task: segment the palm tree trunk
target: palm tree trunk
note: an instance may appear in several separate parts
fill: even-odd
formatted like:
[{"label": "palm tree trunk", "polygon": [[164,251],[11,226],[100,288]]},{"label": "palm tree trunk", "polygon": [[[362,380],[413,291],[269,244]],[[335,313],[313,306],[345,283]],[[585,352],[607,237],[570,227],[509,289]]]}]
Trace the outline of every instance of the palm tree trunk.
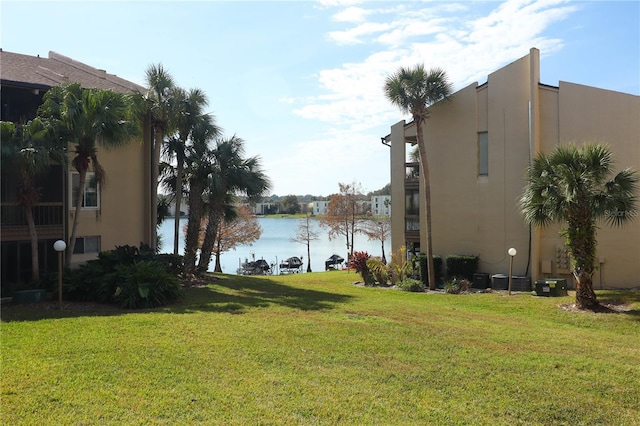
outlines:
[{"label": "palm tree trunk", "polygon": [[218,212],[218,210],[215,206],[211,206],[207,226],[205,232],[205,237],[201,248],[197,271],[201,272],[206,272],[208,269],[216,239],[221,216]]},{"label": "palm tree trunk", "polygon": [[216,246],[214,251],[215,257],[215,263],[214,272],[218,273],[222,273],[220,258],[221,254],[221,235],[219,231],[218,230],[218,235],[216,239]]},{"label": "palm tree trunk", "polygon": [[76,199],[76,206],[75,206],[72,230],[66,250],[65,267],[69,269],[71,262],[75,245],[77,232],[79,222],[80,222],[79,218],[82,206],[84,194],[86,178],[87,171],[86,168],[82,168],[78,171],[79,175],[79,179],[78,192]]},{"label": "palm tree trunk", "polygon": [[578,273],[574,272],[574,276],[576,279],[576,307],[580,309],[594,310],[599,306],[599,302],[593,288],[592,275],[584,271]]},{"label": "palm tree trunk", "polygon": [[158,190],[159,168],[161,150],[163,139],[163,132],[160,125],[156,123],[154,126],[155,131],[154,136],[153,153],[151,169],[151,217],[152,229],[150,245],[154,250],[157,250],[158,241],[157,238],[157,223],[158,203],[157,194]]},{"label": "palm tree trunk", "polygon": [[38,241],[35,223],[33,216],[32,206],[25,206],[24,208],[31,244],[32,272],[32,280],[35,281],[39,280],[40,276],[39,271]]},{"label": "palm tree trunk", "polygon": [[429,287],[430,291],[435,289],[435,276],[433,260],[432,239],[431,206],[430,184],[429,171],[426,149],[422,127],[424,120],[420,119],[416,119],[417,139],[422,170],[424,186],[426,209],[425,207],[426,224],[425,228],[426,244],[424,251],[427,258],[427,266]]},{"label": "palm tree trunk", "polygon": [[203,190],[203,186],[198,179],[190,179],[189,204],[189,209],[187,227],[187,231],[185,237],[185,246],[184,263],[185,273],[190,274],[195,273],[198,244],[200,227],[200,223],[202,218],[202,206],[201,195]]},{"label": "palm tree trunk", "polygon": [[573,274],[576,280],[576,306],[580,309],[585,309],[592,310],[600,306],[593,288],[592,276],[593,278],[596,247],[596,226],[589,218],[588,209],[584,209],[582,216],[579,212],[573,215],[579,219],[569,224],[567,234],[573,265]]},{"label": "palm tree trunk", "polygon": [[182,201],[182,190],[183,168],[183,161],[180,155],[177,155],[178,159],[176,178],[175,210],[174,233],[174,254],[178,254],[179,248],[180,218],[180,209]]}]

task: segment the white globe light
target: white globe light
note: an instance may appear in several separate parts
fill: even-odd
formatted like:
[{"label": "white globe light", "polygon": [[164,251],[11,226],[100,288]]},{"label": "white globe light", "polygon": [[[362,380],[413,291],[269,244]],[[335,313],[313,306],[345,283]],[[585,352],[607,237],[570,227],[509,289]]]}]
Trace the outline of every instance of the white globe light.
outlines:
[{"label": "white globe light", "polygon": [[517,250],[514,248],[509,248],[508,253],[511,256],[515,256],[517,254]]},{"label": "white globe light", "polygon": [[57,240],[54,244],[53,246],[55,251],[56,251],[60,252],[65,250],[66,248],[66,243],[62,240]]}]

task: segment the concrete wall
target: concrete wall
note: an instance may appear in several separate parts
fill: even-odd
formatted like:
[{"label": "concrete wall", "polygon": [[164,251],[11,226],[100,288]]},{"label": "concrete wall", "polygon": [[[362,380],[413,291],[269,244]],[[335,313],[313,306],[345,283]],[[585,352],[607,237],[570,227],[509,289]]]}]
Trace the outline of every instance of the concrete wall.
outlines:
[{"label": "concrete wall", "polygon": [[[100,187],[100,206],[99,210],[89,209],[81,211],[77,237],[89,237],[100,236],[101,241],[100,250],[109,250],[121,245],[139,246],[141,242],[149,243],[148,228],[150,220],[146,206],[148,196],[149,180],[144,162],[149,160],[146,154],[148,147],[136,139],[126,146],[112,150],[98,149],[98,159],[106,172],[106,183]],[[74,254],[71,264],[77,264],[97,257],[97,254]],[[68,233],[70,237],[73,220],[74,209],[70,208],[68,216],[69,226]],[[74,170],[70,165],[70,171]]]},{"label": "concrete wall", "polygon": [[[543,131],[545,135],[543,146],[544,151],[549,151],[559,144],[594,142],[606,143],[611,146],[616,161],[614,168],[616,173],[628,167],[640,172],[640,97],[571,83],[560,82],[559,89],[553,92],[554,96],[546,89],[543,103],[545,114]],[[594,288],[607,287],[640,287],[640,215],[635,220],[619,228],[612,228],[603,222],[599,223],[597,257],[604,263],[597,265],[602,268],[594,275]],[[558,235],[559,225],[541,231],[541,247],[540,260],[555,260],[555,248],[565,242]]]},{"label": "concrete wall", "polygon": [[[523,220],[519,210],[518,201],[525,185],[525,171],[531,157],[542,151],[547,153],[562,143],[594,141],[610,143],[617,160],[616,172],[628,166],[640,171],[640,97],[563,82],[557,87],[541,85],[539,81],[539,51],[533,48],[528,55],[490,74],[485,85],[472,84],[455,93],[452,101],[439,103],[431,108],[431,116],[426,122],[424,131],[430,170],[434,254],[444,257],[453,254],[477,255],[480,259],[480,272],[508,274],[509,260],[507,249],[514,247],[519,252],[514,260],[514,275],[530,275],[533,280],[547,276],[564,276],[570,279],[569,271],[557,267],[557,248],[564,245],[558,234],[559,226],[530,230]],[[635,222],[619,229],[610,229],[602,225],[598,235],[598,256],[605,262],[601,265],[603,287],[636,287],[640,285],[640,216]],[[404,242],[403,216],[396,213],[404,211],[404,161],[408,134],[415,135],[414,125],[401,122],[391,127],[392,243],[392,250],[397,250]],[[478,131],[488,133],[488,176],[478,175]],[[600,285],[600,274],[596,273],[593,280],[597,289]]]}]

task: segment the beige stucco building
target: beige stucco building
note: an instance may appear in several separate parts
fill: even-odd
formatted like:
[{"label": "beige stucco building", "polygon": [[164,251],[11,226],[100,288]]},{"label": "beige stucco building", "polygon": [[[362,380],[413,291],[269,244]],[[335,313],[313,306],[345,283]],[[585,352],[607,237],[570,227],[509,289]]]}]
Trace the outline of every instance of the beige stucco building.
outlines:
[{"label": "beige stucco building", "polygon": [[[490,74],[485,84],[472,84],[455,93],[452,101],[431,106],[431,117],[426,121],[424,132],[430,168],[434,254],[444,257],[453,254],[477,255],[480,261],[479,272],[508,275],[510,246],[518,249],[514,261],[514,275],[529,276],[534,281],[549,277],[564,277],[572,283],[563,240],[558,233],[559,227],[529,229],[518,210],[518,200],[525,185],[525,168],[538,152],[548,152],[558,145],[570,143],[603,142],[610,145],[616,158],[616,172],[627,167],[640,171],[640,97],[561,81],[558,87],[540,84],[540,53],[535,47],[524,57]],[[424,199],[419,196],[422,183],[417,177],[419,165],[407,162],[407,152],[415,142],[415,124],[401,121],[391,127],[391,133],[384,138],[390,149],[392,199],[392,251],[404,245],[418,252],[425,244],[423,226]],[[597,254],[600,268],[594,277],[594,288],[640,288],[640,216],[634,221],[614,230],[602,223],[599,230]]]},{"label": "beige stucco building", "polygon": [[[151,218],[151,204],[156,202],[156,195],[151,193],[151,134],[148,119],[143,124],[143,134],[122,148],[108,150],[98,146],[97,156],[106,173],[106,183],[101,186],[96,185],[91,172],[87,176],[87,187],[78,230],[72,266],[97,257],[99,251],[114,249],[118,245],[138,246],[142,243],[149,243],[155,230]],[[79,82],[83,87],[106,89],[124,93],[144,93],[144,87],[54,52],[49,52],[48,57],[32,56],[0,50],[0,83],[2,103],[1,119],[19,124],[33,119],[46,91],[53,86],[68,82]],[[70,161],[68,165],[52,164],[48,173],[39,178],[40,200],[33,209],[38,237],[40,274],[56,270],[57,254],[53,249],[53,242],[59,239],[68,242],[73,222],[74,206],[74,182],[77,191],[77,174]],[[0,205],[1,217],[2,292],[9,293],[11,283],[29,282],[31,276],[30,241],[23,210],[17,203],[18,179],[11,171],[3,169]],[[69,146],[70,160],[73,156],[73,147]]]}]

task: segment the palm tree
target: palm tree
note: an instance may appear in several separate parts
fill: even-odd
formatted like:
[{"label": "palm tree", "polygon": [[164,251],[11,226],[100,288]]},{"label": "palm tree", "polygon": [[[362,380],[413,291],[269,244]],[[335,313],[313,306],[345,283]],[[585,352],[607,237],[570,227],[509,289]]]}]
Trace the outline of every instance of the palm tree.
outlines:
[{"label": "palm tree", "polygon": [[187,147],[185,155],[185,167],[187,178],[189,212],[185,240],[185,247],[184,262],[186,275],[195,273],[197,252],[199,244],[200,227],[201,221],[205,215],[203,197],[209,176],[215,162],[214,152],[207,144],[216,136],[218,130],[213,123],[212,116],[204,115],[202,120],[192,133],[192,144]]},{"label": "palm tree", "polygon": [[176,133],[176,138],[171,138],[168,147],[169,152],[175,156],[176,163],[175,170],[175,198],[176,212],[174,230],[174,254],[178,254],[178,244],[180,228],[180,220],[179,211],[182,201],[183,179],[187,141],[198,126],[203,125],[207,125],[211,126],[209,130],[210,137],[219,136],[220,130],[216,125],[213,116],[209,115],[205,116],[203,109],[208,103],[205,93],[199,89],[190,89],[188,92],[180,88],[175,88],[171,97],[172,110],[171,119],[173,120]]},{"label": "palm tree", "polygon": [[209,181],[209,199],[208,203],[209,211],[205,237],[201,249],[198,270],[206,273],[215,246],[216,234],[220,221],[224,219],[225,196],[230,195],[243,194],[248,196],[250,200],[258,198],[264,195],[270,187],[270,182],[262,170],[259,157],[244,158],[244,141],[235,135],[225,140],[218,139],[214,151],[215,163]]},{"label": "palm tree", "polygon": [[171,107],[170,100],[174,83],[172,76],[166,72],[161,64],[151,64],[146,71],[146,77],[148,88],[147,98],[153,132],[153,151],[151,169],[151,190],[153,201],[151,204],[151,218],[154,223],[153,227],[154,231],[151,237],[151,247],[157,249],[157,209],[158,185],[160,159],[165,135],[169,132]]},{"label": "palm tree", "polygon": [[423,65],[419,64],[411,68],[401,68],[386,79],[384,88],[386,96],[390,102],[398,107],[404,112],[412,115],[417,131],[417,140],[423,177],[426,206],[426,225],[425,229],[426,241],[425,253],[427,260],[430,289],[435,289],[435,276],[433,264],[430,187],[428,159],[423,132],[423,125],[430,116],[430,106],[439,101],[451,99],[452,91],[452,86],[448,81],[445,71],[436,68],[426,71]]},{"label": "palm tree", "polygon": [[132,138],[140,132],[139,121],[135,119],[132,107],[133,103],[131,96],[104,89],[83,89],[78,82],[51,88],[43,97],[43,103],[38,111],[38,116],[49,121],[64,141],[75,145],[72,163],[79,176],[78,190],[75,201],[75,211],[71,234],[67,248],[65,265],[69,266],[72,258],[83,200],[87,173],[92,167],[97,184],[104,183],[105,173],[98,160],[98,146],[109,149],[118,147],[130,142]]},{"label": "palm tree", "polygon": [[598,220],[602,220],[609,225],[618,226],[635,217],[639,177],[636,172],[630,169],[623,170],[611,178],[613,167],[611,148],[601,144],[586,144],[580,147],[572,144],[559,146],[549,155],[539,154],[527,169],[527,185],[520,200],[520,205],[525,219],[530,225],[546,226],[552,223],[562,223],[565,227],[561,231],[571,255],[572,272],[576,280],[576,306],[581,309],[595,309],[600,305],[593,289],[592,279],[597,245],[596,232]]},{"label": "palm tree", "polygon": [[18,205],[22,207],[24,211],[31,243],[32,275],[32,281],[38,281],[40,276],[39,269],[38,240],[36,227],[32,209],[40,199],[40,194],[36,182],[37,177],[48,170],[52,162],[65,162],[64,151],[60,146],[52,145],[47,137],[47,129],[38,118],[22,126],[17,126],[10,122],[0,122],[0,131],[2,143],[2,168],[9,171],[18,177]]}]

